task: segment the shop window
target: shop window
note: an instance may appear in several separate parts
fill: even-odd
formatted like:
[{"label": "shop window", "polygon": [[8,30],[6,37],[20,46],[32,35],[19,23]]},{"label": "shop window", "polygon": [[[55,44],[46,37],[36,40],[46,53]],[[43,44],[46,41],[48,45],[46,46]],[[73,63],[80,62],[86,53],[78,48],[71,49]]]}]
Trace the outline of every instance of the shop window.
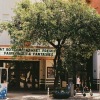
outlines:
[{"label": "shop window", "polygon": [[5,63],[5,68],[14,69],[15,68],[15,64],[13,63]]}]

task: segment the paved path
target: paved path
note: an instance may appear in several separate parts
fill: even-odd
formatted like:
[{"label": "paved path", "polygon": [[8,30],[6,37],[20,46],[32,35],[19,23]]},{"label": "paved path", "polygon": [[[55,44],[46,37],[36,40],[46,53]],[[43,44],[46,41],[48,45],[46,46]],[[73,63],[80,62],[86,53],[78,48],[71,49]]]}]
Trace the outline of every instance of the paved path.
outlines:
[{"label": "paved path", "polygon": [[[38,93],[36,94],[31,93],[33,92],[9,92],[6,100],[55,100],[51,97],[53,96],[51,95],[48,96],[45,91],[45,94],[42,94],[43,92],[40,93],[40,91],[38,95]],[[89,92],[88,94],[87,92],[85,97],[81,94],[83,93],[78,93],[73,97],[68,98],[67,100],[100,100],[100,93],[96,92],[95,93],[94,91],[93,96],[90,96]],[[65,99],[60,99],[63,100]]]}]

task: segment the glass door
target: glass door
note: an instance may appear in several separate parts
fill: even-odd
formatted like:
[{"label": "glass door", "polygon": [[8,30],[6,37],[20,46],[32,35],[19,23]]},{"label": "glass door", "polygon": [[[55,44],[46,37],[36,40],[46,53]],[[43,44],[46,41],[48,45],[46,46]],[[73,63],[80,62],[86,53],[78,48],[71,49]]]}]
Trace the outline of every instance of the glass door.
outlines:
[{"label": "glass door", "polygon": [[25,62],[26,63],[22,65],[24,66],[20,66],[20,73],[19,71],[20,77],[20,88],[25,89],[32,89],[32,73],[33,65],[31,63]]},{"label": "glass door", "polygon": [[39,89],[39,61],[34,61],[30,62],[24,62],[24,65],[23,63],[21,67],[20,65],[20,73],[19,71],[20,75],[20,88],[23,89],[27,89],[31,90],[32,88],[32,90],[37,89]]}]

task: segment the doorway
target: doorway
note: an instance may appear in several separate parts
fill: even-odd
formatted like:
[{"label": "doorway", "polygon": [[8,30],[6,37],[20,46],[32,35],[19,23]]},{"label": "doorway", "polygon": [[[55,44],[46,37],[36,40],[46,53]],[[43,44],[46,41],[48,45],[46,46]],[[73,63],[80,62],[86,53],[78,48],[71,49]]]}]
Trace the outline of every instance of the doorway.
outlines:
[{"label": "doorway", "polygon": [[39,89],[39,70],[40,62],[38,61],[32,61],[28,62],[30,61],[17,62],[19,61],[10,63],[10,66],[8,72],[9,70],[9,85],[8,86],[10,90],[17,89],[26,90],[24,89],[30,90],[34,90]]}]

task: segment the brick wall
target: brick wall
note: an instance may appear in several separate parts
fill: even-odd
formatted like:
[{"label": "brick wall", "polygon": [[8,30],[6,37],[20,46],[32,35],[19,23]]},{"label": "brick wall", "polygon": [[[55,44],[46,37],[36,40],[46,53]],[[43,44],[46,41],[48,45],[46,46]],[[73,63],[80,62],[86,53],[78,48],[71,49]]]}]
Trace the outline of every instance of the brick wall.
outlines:
[{"label": "brick wall", "polygon": [[99,14],[100,14],[100,0],[86,0],[86,2],[90,4],[92,7],[96,9]]}]

